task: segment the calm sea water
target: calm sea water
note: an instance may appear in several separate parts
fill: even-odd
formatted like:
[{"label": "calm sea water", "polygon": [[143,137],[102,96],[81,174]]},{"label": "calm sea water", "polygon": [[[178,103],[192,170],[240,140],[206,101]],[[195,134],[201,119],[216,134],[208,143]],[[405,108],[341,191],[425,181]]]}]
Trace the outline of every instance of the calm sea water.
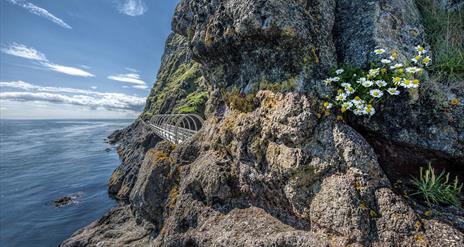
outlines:
[{"label": "calm sea water", "polygon": [[[112,172],[120,161],[113,147],[105,143],[104,139],[113,131],[127,126],[130,120],[54,120],[26,121],[0,120],[0,246],[56,246],[78,229],[97,219],[116,204],[107,194],[107,182]],[[76,198],[75,203],[61,208],[54,207],[52,201],[66,195],[70,195]],[[105,150],[111,147],[111,151]]]}]

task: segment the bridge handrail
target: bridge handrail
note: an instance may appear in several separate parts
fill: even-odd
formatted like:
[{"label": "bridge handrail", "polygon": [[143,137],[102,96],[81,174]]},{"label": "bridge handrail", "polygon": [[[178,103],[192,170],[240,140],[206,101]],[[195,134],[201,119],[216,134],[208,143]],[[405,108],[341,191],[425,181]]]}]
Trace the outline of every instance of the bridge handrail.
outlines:
[{"label": "bridge handrail", "polygon": [[149,121],[149,126],[154,127],[156,134],[163,139],[167,140],[176,144],[179,144],[191,138],[202,128],[204,121],[202,117],[197,114],[157,114],[152,117]]}]

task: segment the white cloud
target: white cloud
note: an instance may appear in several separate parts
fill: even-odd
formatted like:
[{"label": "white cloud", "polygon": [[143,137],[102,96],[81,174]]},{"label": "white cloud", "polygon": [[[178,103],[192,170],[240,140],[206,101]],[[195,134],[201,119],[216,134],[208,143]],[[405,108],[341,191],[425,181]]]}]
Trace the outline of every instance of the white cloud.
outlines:
[{"label": "white cloud", "polygon": [[43,63],[43,65],[47,67],[51,70],[62,73],[75,76],[86,77],[93,77],[96,76],[88,72],[78,68],[60,65],[55,64],[51,63]]},{"label": "white cloud", "polygon": [[3,53],[32,60],[43,61],[48,61],[45,55],[42,53],[33,48],[25,46],[26,45],[15,43],[13,43],[5,47],[2,47],[1,50]]},{"label": "white cloud", "polygon": [[31,47],[27,47],[26,45],[17,43],[13,43],[5,47],[2,47],[1,51],[6,54],[7,54],[32,60],[39,61],[41,65],[45,67],[46,69],[66,74],[74,76],[87,77],[93,77],[96,76],[84,70],[74,67],[67,66],[55,64],[48,61],[48,60],[44,54]]},{"label": "white cloud", "polygon": [[145,85],[145,82],[140,79],[140,75],[138,74],[133,73],[130,73],[126,74],[122,74],[112,75],[108,76],[108,79],[117,81],[124,82],[137,85]]},{"label": "white cloud", "polygon": [[139,71],[135,69],[131,68],[124,68],[128,71],[134,73],[138,73]]},{"label": "white cloud", "polygon": [[0,94],[0,100],[4,100],[24,102],[45,102],[57,104],[64,104],[82,106],[94,109],[97,108],[103,108],[109,110],[124,110],[137,112],[141,110],[145,103],[145,99],[143,98],[120,93],[105,93],[89,90],[60,87],[45,87],[36,85],[21,81],[14,81],[10,82],[0,82],[0,87],[23,90],[20,92],[4,92],[4,89]]},{"label": "white cloud", "polygon": [[97,88],[97,86],[91,86],[91,89],[96,90]]},{"label": "white cloud", "polygon": [[31,3],[24,0],[6,0],[11,3],[19,6],[26,9],[27,10],[31,13],[45,18],[55,23],[64,28],[68,29],[72,29],[72,27],[66,23],[61,19],[55,16],[46,10]]},{"label": "white cloud", "polygon": [[[141,79],[139,74],[135,73],[138,70],[132,69],[134,73],[111,75],[107,77],[108,79],[121,82],[132,84],[132,88],[140,89],[145,91],[148,87],[146,83],[142,80]],[[123,86],[123,88],[128,88],[127,86]],[[131,68],[126,68],[127,71]]]},{"label": "white cloud", "polygon": [[133,87],[133,88],[145,90],[149,88],[148,87],[147,85],[136,85],[134,86]]},{"label": "white cloud", "polygon": [[139,16],[144,14],[147,10],[147,8],[145,4],[142,0],[120,0],[118,5],[118,9],[120,13],[131,16]]}]

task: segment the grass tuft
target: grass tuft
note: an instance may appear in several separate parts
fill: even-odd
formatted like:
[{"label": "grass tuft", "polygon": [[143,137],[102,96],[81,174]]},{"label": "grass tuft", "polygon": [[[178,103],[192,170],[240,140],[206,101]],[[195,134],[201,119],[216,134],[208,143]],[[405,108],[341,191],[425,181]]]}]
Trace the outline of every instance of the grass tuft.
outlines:
[{"label": "grass tuft", "polygon": [[452,79],[458,79],[464,77],[464,8],[453,10],[445,10],[437,0],[416,0],[418,6],[421,13],[427,38],[431,45],[431,48],[434,61],[430,69],[433,74],[441,76],[441,77],[446,76]]},{"label": "grass tuft", "polygon": [[457,207],[461,207],[460,194],[463,186],[462,182],[460,185],[457,176],[451,184],[449,180],[450,173],[446,173],[443,171],[437,176],[434,170],[429,163],[428,168],[424,171],[423,167],[420,168],[420,174],[419,178],[413,178],[412,181],[417,191],[417,192],[411,195],[418,195],[425,199],[428,205],[437,205],[442,204],[449,205],[453,205]]}]

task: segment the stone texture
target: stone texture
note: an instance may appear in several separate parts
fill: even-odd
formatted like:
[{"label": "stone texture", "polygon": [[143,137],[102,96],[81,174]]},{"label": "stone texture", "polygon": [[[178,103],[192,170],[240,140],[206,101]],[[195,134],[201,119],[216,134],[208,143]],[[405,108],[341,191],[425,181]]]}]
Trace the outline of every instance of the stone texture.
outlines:
[{"label": "stone texture", "polygon": [[96,246],[100,247],[125,246],[136,247],[149,246],[150,232],[145,229],[136,223],[128,206],[113,209],[100,219],[94,222],[88,226],[78,231],[60,245],[62,247],[73,247]]},{"label": "stone texture", "polygon": [[262,81],[279,82],[294,78],[302,85],[304,76],[317,74],[334,64],[334,47],[331,37],[331,32],[334,20],[334,13],[335,1],[312,1],[294,0],[290,1],[278,0],[269,1],[263,0],[236,0],[208,1],[186,0],[180,2],[176,10],[172,25],[175,32],[179,33],[188,38],[194,59],[202,64],[209,83],[223,87],[235,86],[244,89],[249,89],[255,83]]},{"label": "stone texture", "polygon": [[[179,246],[462,246],[464,237],[455,224],[447,224],[439,217],[424,218],[414,210],[410,202],[394,192],[387,175],[404,175],[425,162],[431,161],[448,168],[463,169],[463,106],[450,106],[447,102],[452,98],[463,99],[463,85],[426,81],[415,97],[385,102],[378,114],[369,119],[347,117],[347,123],[336,121],[334,116],[321,116],[320,99],[331,89],[323,86],[321,80],[328,68],[339,62],[363,66],[372,59],[367,51],[379,46],[396,49],[402,60],[411,53],[411,47],[425,41],[419,15],[413,0],[304,1],[300,0],[183,0],[178,4],[173,22],[174,35],[170,36],[156,86],[150,94],[144,114],[131,126],[112,135],[111,142],[120,142],[118,150],[122,158],[122,165],[117,168],[110,181],[110,192],[130,205],[116,208],[101,220],[80,231],[64,242],[63,246],[94,246],[103,241],[117,246],[127,239],[137,239],[127,245]],[[176,146],[160,141],[141,121],[156,113],[172,112],[185,101],[181,99],[204,90],[200,82],[206,82],[210,99],[206,114],[208,118],[201,132],[191,142]],[[257,108],[248,114],[228,109],[221,98],[221,91],[234,86],[246,91],[262,80],[277,83],[294,78],[305,93],[276,94],[269,91],[260,91],[256,97]]]},{"label": "stone texture", "polygon": [[121,165],[116,168],[109,180],[109,193],[119,199],[123,200],[127,200],[130,193],[136,181],[141,162],[143,161],[145,154],[149,148],[154,146],[160,139],[150,130],[148,126],[141,121],[137,120],[125,129],[114,132],[109,138],[109,143],[119,143],[117,149],[119,155],[122,161]]}]

